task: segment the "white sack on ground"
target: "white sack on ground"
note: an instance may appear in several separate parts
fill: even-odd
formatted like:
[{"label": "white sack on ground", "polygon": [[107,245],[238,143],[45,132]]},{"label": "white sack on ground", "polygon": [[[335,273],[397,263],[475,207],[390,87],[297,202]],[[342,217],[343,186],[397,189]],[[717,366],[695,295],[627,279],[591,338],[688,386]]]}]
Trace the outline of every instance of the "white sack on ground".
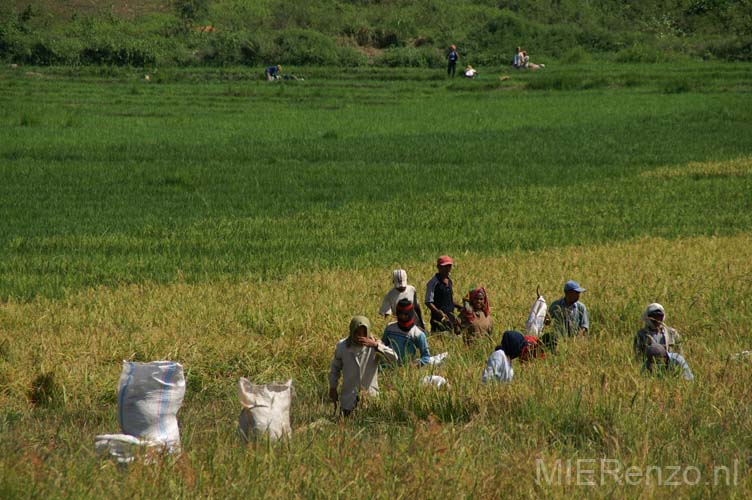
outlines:
[{"label": "white sack on ground", "polygon": [[271,441],[291,435],[290,416],[290,411],[292,396],[292,378],[283,384],[276,383],[257,385],[242,377],[239,380],[239,396],[240,402],[243,407],[239,419],[239,431],[242,438],[247,442],[267,433]]},{"label": "white sack on ground", "polygon": [[427,375],[420,380],[423,385],[431,385],[437,387],[442,387],[447,385],[447,381],[444,377],[437,375]]},{"label": "white sack on ground", "polygon": [[158,361],[147,363],[130,362],[124,361],[119,383],[118,416],[123,433],[152,443],[161,444],[169,453],[180,452],[180,436],[177,418],[177,413],[181,406],[185,392],[185,381],[183,367],[178,363],[170,361]]},{"label": "white sack on ground", "polygon": [[538,336],[542,333],[547,310],[547,305],[543,296],[538,296],[538,297],[532,306],[526,323],[526,335]]},{"label": "white sack on ground", "polygon": [[147,453],[149,448],[157,450],[162,448],[161,444],[142,440],[130,435],[122,434],[104,434],[95,437],[95,451],[99,459],[109,458],[111,457],[121,464],[127,464],[133,462],[136,457]]},{"label": "white sack on ground", "polygon": [[448,352],[444,352],[430,357],[427,363],[429,365],[435,366],[440,364],[444,362],[444,361],[448,356]]}]

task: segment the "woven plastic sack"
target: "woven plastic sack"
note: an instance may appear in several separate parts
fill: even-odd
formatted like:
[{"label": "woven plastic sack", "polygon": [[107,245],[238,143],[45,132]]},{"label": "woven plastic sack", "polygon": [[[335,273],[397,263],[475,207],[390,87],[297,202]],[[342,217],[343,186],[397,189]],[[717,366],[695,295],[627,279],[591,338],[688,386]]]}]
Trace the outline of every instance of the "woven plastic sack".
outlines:
[{"label": "woven plastic sack", "polygon": [[434,386],[438,388],[443,387],[447,385],[447,381],[444,377],[437,375],[425,375],[421,380],[422,385],[427,385]]},{"label": "woven plastic sack", "polygon": [[177,414],[182,404],[185,392],[185,381],[183,367],[178,363],[170,361],[158,361],[147,363],[130,362],[124,361],[119,383],[118,400],[118,417],[123,433],[153,444],[162,445],[169,453],[180,452],[180,436],[177,418]]},{"label": "woven plastic sack", "polygon": [[242,438],[246,442],[257,439],[262,436],[267,436],[271,440],[276,440],[284,437],[288,437],[291,433],[290,418],[290,412],[292,397],[292,378],[283,384],[275,383],[257,385],[242,377],[239,380],[239,399],[243,408],[240,414],[238,430]]},{"label": "woven plastic sack", "polygon": [[95,452],[100,459],[107,458],[113,459],[120,464],[127,464],[135,461],[137,457],[145,458],[148,463],[152,452],[158,453],[163,449],[161,445],[147,441],[142,440],[130,435],[122,434],[107,434],[95,436]]},{"label": "woven plastic sack", "polygon": [[539,295],[532,306],[526,323],[526,335],[538,336],[542,333],[547,310],[547,305],[543,296]]}]

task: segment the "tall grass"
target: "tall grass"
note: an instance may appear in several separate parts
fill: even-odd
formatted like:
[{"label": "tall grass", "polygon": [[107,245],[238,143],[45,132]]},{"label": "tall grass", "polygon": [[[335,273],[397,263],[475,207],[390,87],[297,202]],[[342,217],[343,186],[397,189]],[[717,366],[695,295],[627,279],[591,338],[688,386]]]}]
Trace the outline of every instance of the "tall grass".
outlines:
[{"label": "tall grass", "polygon": [[[96,78],[79,82],[51,73],[47,78],[23,77],[19,86],[14,72],[7,72],[1,98],[7,103],[0,157],[0,188],[5,216],[0,221],[0,296],[30,298],[37,294],[62,296],[66,288],[130,283],[273,277],[309,267],[359,267],[377,262],[387,267],[402,259],[432,260],[438,253],[476,251],[489,255],[518,249],[536,250],[554,246],[602,243],[651,235],[668,237],[737,233],[750,228],[749,175],[663,178],[639,175],[654,169],[679,169],[691,162],[745,162],[750,150],[750,122],[746,94],[735,87],[747,74],[743,68],[707,77],[709,90],[666,93],[662,83],[643,74],[644,86],[586,91],[525,91],[524,84],[574,78],[571,72],[514,75],[512,90],[472,85],[481,82],[381,81],[367,73],[355,81],[317,80],[276,85],[263,81],[149,84],[139,75],[125,73],[106,83]],[[658,74],[680,79],[682,74],[666,66]],[[623,75],[618,70],[603,77],[618,83]],[[198,75],[222,79],[225,72]],[[249,72],[227,72],[232,79]]]},{"label": "tall grass", "polygon": [[[303,67],[307,80],[270,85],[248,70],[169,72],[146,81],[142,72],[56,69],[29,74],[5,68],[0,79],[0,315],[0,498],[199,497],[598,497],[749,497],[750,489],[749,359],[732,360],[729,355],[750,348],[752,276],[749,71],[744,65],[667,67],[602,67],[608,85],[570,90],[543,85],[532,91],[529,82],[595,76],[588,67],[541,74],[523,73],[501,83],[490,69],[476,82],[433,80],[435,73],[413,69],[389,80],[390,70],[364,70],[326,81]],[[430,337],[431,352],[450,352],[445,365],[434,369],[391,369],[380,373],[381,399],[365,399],[349,421],[334,419],[327,398],[327,369],[335,346],[353,314],[368,314],[379,332],[386,322],[375,314],[394,267],[404,267],[421,295],[441,252],[454,256],[456,292],[481,284],[488,289],[496,328],[494,339],[468,347],[452,338]],[[183,455],[123,469],[93,457],[93,436],[118,431],[116,388],[122,360],[179,360],[186,369],[187,393],[180,414]],[[516,363],[512,384],[484,386],[479,381],[486,358],[505,329],[521,329],[538,285],[549,302],[559,297],[562,283],[571,277],[583,283],[592,326],[589,336],[563,343],[559,354],[523,367]],[[259,383],[293,378],[296,390],[290,442],[242,446],[235,433],[239,410],[235,386],[240,375]],[[667,322],[681,332],[695,382],[643,376],[630,348],[644,307],[655,300],[667,307]],[[548,485],[538,468],[581,459],[586,469],[609,459],[625,468],[676,467],[702,474],[673,484],[586,474],[597,486],[577,485],[578,477]],[[419,386],[421,376],[433,372],[449,379],[445,390]],[[702,85],[667,93],[666,82],[701,79]],[[712,478],[720,466],[737,472],[731,477]]]},{"label": "tall grass", "polygon": [[[450,351],[446,364],[432,371],[449,379],[449,389],[420,388],[419,380],[429,369],[394,369],[381,372],[382,398],[365,400],[348,422],[335,422],[325,401],[328,364],[336,341],[344,335],[350,315],[362,312],[372,317],[377,331],[385,325],[374,313],[390,278],[383,267],[299,273],[280,280],[161,285],[151,284],[84,290],[61,300],[38,299],[28,303],[6,303],[0,310],[0,337],[10,343],[6,359],[0,360],[3,491],[14,496],[234,496],[372,496],[461,494],[488,497],[504,490],[508,496],[585,494],[598,496],[745,495],[750,486],[746,463],[749,451],[749,361],[732,362],[727,355],[750,347],[750,240],[747,236],[679,239],[648,238],[637,242],[554,249],[486,257],[473,253],[458,256],[455,280],[459,287],[481,282],[489,289],[497,328],[495,339],[469,348],[452,338],[430,337],[432,352]],[[176,359],[186,366],[188,389],[180,417],[184,454],[177,460],[119,471],[112,464],[98,464],[92,454],[93,435],[117,431],[115,391],[122,359]],[[482,387],[479,379],[485,359],[504,328],[521,328],[537,284],[549,300],[557,299],[563,279],[576,276],[589,290],[582,297],[591,310],[591,335],[564,344],[559,355],[525,367],[515,363],[515,380],[508,385]],[[536,475],[537,458],[552,466],[556,460],[604,458],[637,467],[681,465],[701,468],[706,479],[714,467],[742,462],[736,484],[668,486],[641,482],[634,486],[607,481],[603,487],[549,486]],[[234,431],[240,407],[235,391],[239,375],[260,382],[293,378],[296,390],[292,413],[294,433],[288,444],[242,446]],[[631,338],[641,325],[640,312],[652,300],[667,306],[667,321],[685,335],[684,349],[697,381],[645,378],[631,356]],[[51,374],[64,398],[55,405],[31,405],[28,392],[42,374]],[[420,288],[433,272],[430,263],[406,261],[412,282]]]}]

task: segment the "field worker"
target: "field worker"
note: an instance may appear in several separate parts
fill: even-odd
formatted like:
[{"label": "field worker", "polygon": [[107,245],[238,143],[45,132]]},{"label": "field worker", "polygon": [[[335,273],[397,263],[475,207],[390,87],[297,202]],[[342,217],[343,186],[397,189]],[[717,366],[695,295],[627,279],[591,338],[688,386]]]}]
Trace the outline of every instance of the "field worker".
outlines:
[{"label": "field worker", "polygon": [[[414,308],[412,302],[407,299],[401,299],[396,306],[396,311],[397,321],[387,325],[382,338],[382,342],[386,345],[390,346],[396,353],[399,359],[399,363],[404,365],[411,360],[418,366],[422,366],[430,363],[431,357],[425,333],[415,325],[414,314]],[[419,354],[419,358],[414,357]]]},{"label": "field worker", "polygon": [[[349,327],[349,336],[339,341],[335,348],[334,356],[330,364],[329,381],[329,395],[332,402],[336,404],[339,398],[341,411],[347,417],[357,405],[359,400],[359,389],[365,390],[370,396],[378,396],[378,371],[379,361],[383,360],[389,363],[396,363],[398,359],[394,350],[372,337],[370,320],[363,316],[354,316],[351,320]],[[337,387],[341,373],[343,379],[341,395],[338,395]]]},{"label": "field worker", "polygon": [[542,344],[537,337],[524,335],[520,332],[512,330],[508,330],[503,333],[500,346],[510,360],[519,358],[521,362],[525,362],[539,358],[545,358]]},{"label": "field worker", "polygon": [[404,298],[408,299],[413,303],[416,319],[416,324],[421,330],[425,330],[425,326],[422,318],[422,314],[419,303],[416,290],[413,286],[407,284],[407,274],[405,270],[401,269],[393,270],[392,276],[394,287],[385,295],[380,309],[379,314],[385,317],[392,315],[396,310],[396,306],[399,301]]},{"label": "field worker", "polygon": [[539,64],[531,63],[529,59],[529,56],[526,51],[522,51],[522,67],[526,69],[535,70],[545,67],[545,65],[543,64]]},{"label": "field worker", "polygon": [[548,312],[547,323],[552,324],[552,329],[541,337],[548,350],[555,353],[558,343],[559,336],[572,337],[587,333],[589,329],[589,321],[587,309],[583,303],[579,301],[580,294],[586,291],[575,281],[571,280],[566,282],[563,288],[564,292],[564,297],[552,303]]},{"label": "field worker", "polygon": [[514,55],[512,64],[514,68],[518,69],[521,67],[522,63],[522,52],[521,47],[518,46],[516,49],[515,55]]},{"label": "field worker", "polygon": [[478,74],[477,70],[474,69],[471,65],[467,65],[464,72],[464,76],[471,79],[475,78]]},{"label": "field worker", "polygon": [[495,382],[508,382],[512,380],[514,374],[511,361],[501,345],[498,345],[488,359],[482,375],[482,383]]},{"label": "field worker", "polygon": [[282,66],[280,65],[273,66],[267,67],[265,71],[265,75],[268,81],[277,80],[281,77]]},{"label": "field worker", "polygon": [[691,381],[695,379],[687,363],[681,354],[674,352],[668,352],[664,346],[657,344],[652,344],[645,349],[646,360],[642,370],[651,373],[664,372],[666,371],[676,373],[681,372],[684,379]]},{"label": "field worker", "polygon": [[493,320],[490,314],[489,300],[485,288],[481,287],[470,290],[463,300],[463,306],[460,316],[463,339],[468,346],[474,343],[478,338],[491,336],[493,332]]},{"label": "field worker", "polygon": [[448,64],[447,69],[448,76],[453,77],[455,76],[456,64],[459,58],[459,54],[458,54],[456,45],[451,45],[449,53],[447,57]]},{"label": "field worker", "polygon": [[646,351],[649,346],[655,344],[663,346],[669,352],[681,353],[680,341],[680,337],[676,330],[668,326],[664,323],[665,319],[665,311],[663,306],[658,303],[650,303],[642,315],[645,325],[642,329],[638,331],[634,338],[633,345],[634,353],[638,360],[644,360],[647,354]]},{"label": "field worker", "polygon": [[454,309],[461,309],[462,306],[455,303],[453,297],[453,283],[450,277],[453,261],[448,255],[442,255],[437,260],[437,273],[427,282],[425,304],[431,312],[430,324],[432,333],[441,332],[452,332],[459,334],[459,324],[454,314]]}]

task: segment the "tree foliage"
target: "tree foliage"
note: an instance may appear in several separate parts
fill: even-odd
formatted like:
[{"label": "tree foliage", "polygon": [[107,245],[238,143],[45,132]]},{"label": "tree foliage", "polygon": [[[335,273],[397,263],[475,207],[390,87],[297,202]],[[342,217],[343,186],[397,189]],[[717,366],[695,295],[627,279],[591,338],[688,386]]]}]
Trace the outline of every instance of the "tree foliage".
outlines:
[{"label": "tree foliage", "polygon": [[[605,56],[617,60],[661,60],[671,55],[729,60],[750,60],[752,39],[752,0],[645,0],[638,2],[603,0],[374,0],[252,0],[170,0],[170,12],[156,12],[133,19],[121,19],[109,12],[98,16],[85,15],[53,16],[38,5],[21,5],[0,7],[0,59],[31,64],[223,64],[264,64],[274,62],[304,64],[377,64],[434,66],[442,62],[447,46],[456,44],[463,60],[475,64],[507,64],[517,46],[525,48],[537,58],[576,59]],[[85,24],[98,28],[92,32],[80,29]],[[209,33],[201,30],[210,25]]]}]

